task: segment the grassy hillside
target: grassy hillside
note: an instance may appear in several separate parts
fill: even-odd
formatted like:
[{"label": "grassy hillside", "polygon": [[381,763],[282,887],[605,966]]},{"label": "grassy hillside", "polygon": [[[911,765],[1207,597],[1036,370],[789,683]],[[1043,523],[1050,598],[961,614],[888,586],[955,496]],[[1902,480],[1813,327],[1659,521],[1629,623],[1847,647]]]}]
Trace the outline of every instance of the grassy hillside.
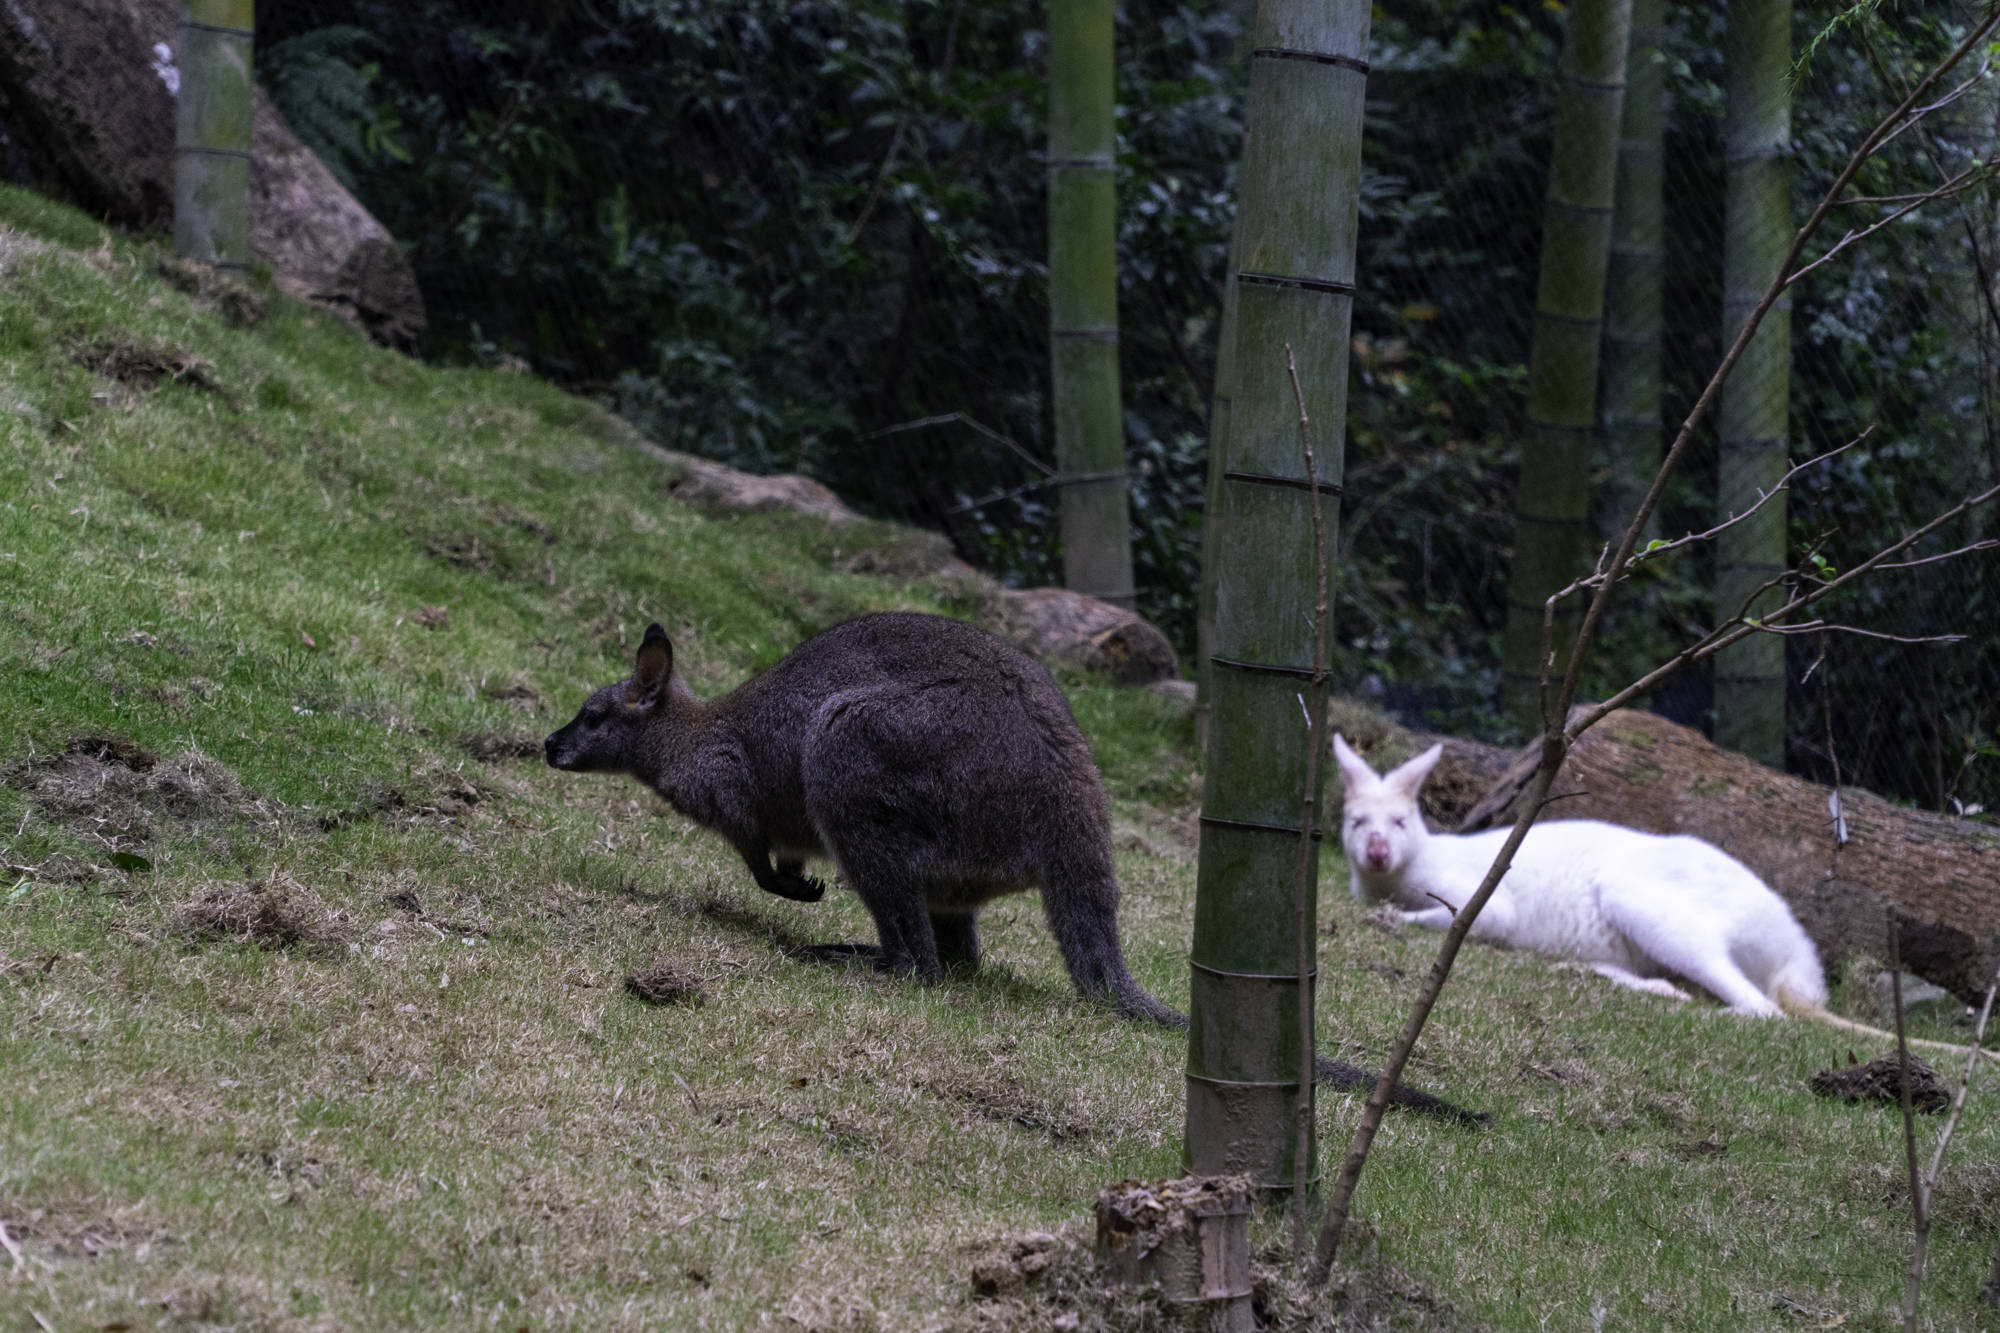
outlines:
[{"label": "grassy hillside", "polygon": [[[1148,1308],[1091,1295],[1073,1253],[1100,1185],[1177,1169],[1182,1111],[1180,1039],[1124,1024],[1075,998],[1031,898],[988,912],[985,974],[930,989],[794,959],[788,945],[869,935],[850,895],[803,907],[759,895],[733,856],[628,783],[547,771],[537,745],[592,687],[623,674],[645,622],[664,621],[698,691],[725,689],[822,626],[875,607],[965,609],[951,584],[848,572],[903,567],[893,529],[694,511],[668,494],[674,477],[594,408],[524,376],[432,370],[369,346],[328,315],[206,286],[157,254],[19,192],[0,191],[0,1069],[0,1220],[24,1254],[0,1259],[0,1328],[865,1328],[1138,1326]],[[1326,1326],[1690,1328],[1888,1327],[1908,1244],[1896,1117],[1814,1099],[1802,1080],[1849,1049],[1844,1036],[1667,1005],[1531,959],[1472,949],[1435,1021],[1414,1077],[1495,1117],[1481,1132],[1392,1117],[1361,1195],[1356,1281],[1322,1312]],[[1186,719],[1153,695],[1069,683],[1117,801],[1127,954],[1144,985],[1182,1006],[1194,870],[1186,833],[1195,796]],[[1352,1059],[1379,1062],[1434,941],[1384,930],[1329,893],[1323,1040]],[[1994,1326],[1973,1302],[2000,1217],[2000,1131],[1992,1093],[1976,1089],[1937,1211],[1927,1328]],[[977,1250],[1037,1230],[1061,1238],[1043,1290],[979,1301],[967,1280]],[[661,965],[699,982],[700,1003],[645,1005],[621,981]],[[1327,1098],[1322,1142],[1337,1152],[1359,1106]]]}]

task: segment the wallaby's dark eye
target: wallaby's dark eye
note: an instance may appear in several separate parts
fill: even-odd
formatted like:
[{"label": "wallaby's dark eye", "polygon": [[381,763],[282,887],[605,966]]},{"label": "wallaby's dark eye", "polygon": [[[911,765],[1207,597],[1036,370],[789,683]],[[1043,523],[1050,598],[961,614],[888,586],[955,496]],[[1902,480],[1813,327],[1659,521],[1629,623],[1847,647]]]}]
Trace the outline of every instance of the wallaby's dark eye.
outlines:
[{"label": "wallaby's dark eye", "polygon": [[1400,829],[1406,826],[1404,817],[1395,817],[1392,822],[1394,827]]}]

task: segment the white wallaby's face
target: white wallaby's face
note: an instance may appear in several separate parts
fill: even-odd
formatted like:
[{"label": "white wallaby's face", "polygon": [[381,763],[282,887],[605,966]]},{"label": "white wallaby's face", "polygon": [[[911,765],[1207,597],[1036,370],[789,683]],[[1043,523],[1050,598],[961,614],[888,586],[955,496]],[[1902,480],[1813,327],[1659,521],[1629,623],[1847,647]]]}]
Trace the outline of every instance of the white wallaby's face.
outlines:
[{"label": "white wallaby's face", "polygon": [[1397,876],[1405,869],[1429,835],[1416,800],[1423,783],[1441,757],[1441,746],[1435,746],[1388,773],[1380,776],[1339,737],[1334,737],[1334,750],[1345,779],[1346,791],[1342,815],[1342,844],[1356,875],[1374,878]]}]

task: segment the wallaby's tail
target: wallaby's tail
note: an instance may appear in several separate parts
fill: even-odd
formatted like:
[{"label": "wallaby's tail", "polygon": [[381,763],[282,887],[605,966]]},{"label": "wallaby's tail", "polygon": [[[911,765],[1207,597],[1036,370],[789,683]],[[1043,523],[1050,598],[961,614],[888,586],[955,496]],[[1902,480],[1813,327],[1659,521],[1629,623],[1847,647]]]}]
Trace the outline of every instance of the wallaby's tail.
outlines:
[{"label": "wallaby's tail", "polygon": [[[1791,988],[1781,984],[1776,989],[1775,999],[1787,1014],[1811,1018],[1834,1027],[1892,1043],[1896,1040],[1894,1033],[1834,1014],[1820,1004],[1799,996]],[[1963,1056],[1975,1048],[1930,1039],[1907,1037],[1908,1045]],[[1978,1052],[1987,1059],[2000,1065],[2000,1052],[1981,1047]]]},{"label": "wallaby's tail", "polygon": [[1086,996],[1110,1001],[1124,1017],[1185,1029],[1187,1017],[1149,995],[1131,976],[1123,959],[1116,924],[1117,886],[1110,865],[1066,867],[1046,874],[1042,895],[1044,911],[1074,984]]}]

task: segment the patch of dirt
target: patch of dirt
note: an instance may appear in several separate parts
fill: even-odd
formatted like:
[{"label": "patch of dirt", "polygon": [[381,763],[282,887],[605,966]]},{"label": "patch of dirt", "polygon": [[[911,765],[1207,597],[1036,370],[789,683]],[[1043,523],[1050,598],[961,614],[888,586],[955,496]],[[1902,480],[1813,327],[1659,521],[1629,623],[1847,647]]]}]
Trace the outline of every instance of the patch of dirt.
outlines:
[{"label": "patch of dirt", "polygon": [[1691,1161],[1709,1157],[1719,1157],[1727,1153],[1728,1143],[1714,1138],[1706,1138],[1701,1140],[1673,1144],[1669,1150],[1677,1157],[1686,1161]]},{"label": "patch of dirt", "polygon": [[350,932],[347,922],[309,889],[282,873],[256,884],[214,883],[175,910],[171,919],[173,928],[197,941],[225,940],[247,942],[272,950],[294,947],[329,947],[343,942]]},{"label": "patch of dirt", "polygon": [[1053,1233],[1035,1232],[1023,1235],[975,1255],[971,1264],[971,1281],[974,1295],[985,1298],[1018,1292],[1035,1285],[1048,1270],[1052,1261],[1062,1256],[1062,1242]]},{"label": "patch of dirt", "polygon": [[1519,1071],[1522,1078],[1531,1078],[1566,1086],[1589,1084],[1594,1085],[1597,1081],[1593,1072],[1589,1067],[1579,1062],[1559,1058],[1547,1062],[1523,1061]]},{"label": "patch of dirt", "polygon": [[696,974],[664,963],[645,971],[627,975],[624,981],[624,988],[643,1002],[658,1005],[699,1005],[704,1002],[703,978]]},{"label": "patch of dirt", "polygon": [[63,754],[16,766],[7,776],[9,783],[23,790],[43,816],[86,833],[143,844],[154,835],[157,820],[187,826],[245,817],[268,822],[274,815],[265,802],[250,795],[229,769],[193,749],[164,762],[127,739],[91,735],[74,738]]},{"label": "patch of dirt", "polygon": [[220,313],[233,327],[248,327],[261,323],[268,314],[268,302],[261,292],[206,265],[199,264],[163,252],[154,258],[154,268],[157,274],[177,289],[196,299],[197,304]]},{"label": "patch of dirt", "polygon": [[425,542],[425,553],[432,558],[440,560],[455,567],[483,573],[492,571],[500,563],[502,553],[475,533],[457,532],[431,535]]},{"label": "patch of dirt", "polygon": [[137,342],[114,338],[98,340],[77,348],[72,354],[73,360],[99,374],[127,385],[151,385],[163,380],[188,383],[207,391],[228,395],[212,363],[193,353],[158,339]]},{"label": "patch of dirt", "polygon": [[525,680],[517,679],[505,684],[488,686],[482,692],[486,698],[509,704],[521,712],[531,714],[539,710],[542,700],[538,692]]},{"label": "patch of dirt", "polygon": [[428,780],[419,779],[408,788],[383,785],[373,789],[354,807],[321,816],[317,822],[321,830],[327,833],[368,819],[391,818],[413,823],[456,819],[494,794],[494,790],[482,783],[445,772],[434,775]]},{"label": "patch of dirt", "polygon": [[448,608],[442,605],[422,605],[409,613],[408,620],[425,628],[440,629],[449,628],[450,618]]},{"label": "patch of dirt", "polygon": [[[1901,1075],[1898,1055],[1891,1053],[1876,1058],[1865,1064],[1822,1070],[1810,1077],[1807,1085],[1818,1095],[1838,1098],[1850,1104],[1871,1100],[1900,1106]],[[1927,1114],[1941,1114],[1950,1104],[1950,1093],[1934,1068],[1912,1053],[1908,1058],[1912,1109]]]},{"label": "patch of dirt", "polygon": [[1092,1138],[1098,1132],[1095,1127],[1064,1116],[1007,1079],[942,1079],[934,1081],[919,1075],[919,1086],[934,1096],[966,1106],[983,1119],[1046,1135],[1052,1142],[1072,1142]]},{"label": "patch of dirt", "polygon": [[[971,1248],[967,1300],[943,1325],[956,1333],[1100,1333],[1191,1327],[1183,1313],[1162,1303],[1156,1286],[1118,1286],[1106,1280],[1088,1243],[1067,1229],[1059,1234],[1034,1232]],[[1459,1316],[1448,1301],[1417,1280],[1372,1257],[1357,1267],[1338,1267],[1328,1288],[1312,1291],[1290,1278],[1287,1255],[1276,1248],[1252,1256],[1253,1310],[1259,1328],[1271,1333],[1370,1333],[1397,1329],[1418,1333],[1484,1333],[1487,1327]]]},{"label": "patch of dirt", "polygon": [[18,986],[31,985],[47,977],[61,958],[60,953],[22,958],[0,958],[0,979]]},{"label": "patch of dirt", "polygon": [[180,1244],[180,1238],[146,1221],[143,1204],[109,1211],[73,1212],[61,1209],[12,1207],[0,1200],[0,1220],[4,1220],[8,1231],[29,1255],[52,1260],[94,1259],[114,1252],[130,1252],[134,1258],[143,1263],[155,1250]]},{"label": "patch of dirt", "polygon": [[465,737],[461,743],[466,750],[482,762],[495,763],[543,757],[545,738],[540,734],[491,732],[475,734]]}]

